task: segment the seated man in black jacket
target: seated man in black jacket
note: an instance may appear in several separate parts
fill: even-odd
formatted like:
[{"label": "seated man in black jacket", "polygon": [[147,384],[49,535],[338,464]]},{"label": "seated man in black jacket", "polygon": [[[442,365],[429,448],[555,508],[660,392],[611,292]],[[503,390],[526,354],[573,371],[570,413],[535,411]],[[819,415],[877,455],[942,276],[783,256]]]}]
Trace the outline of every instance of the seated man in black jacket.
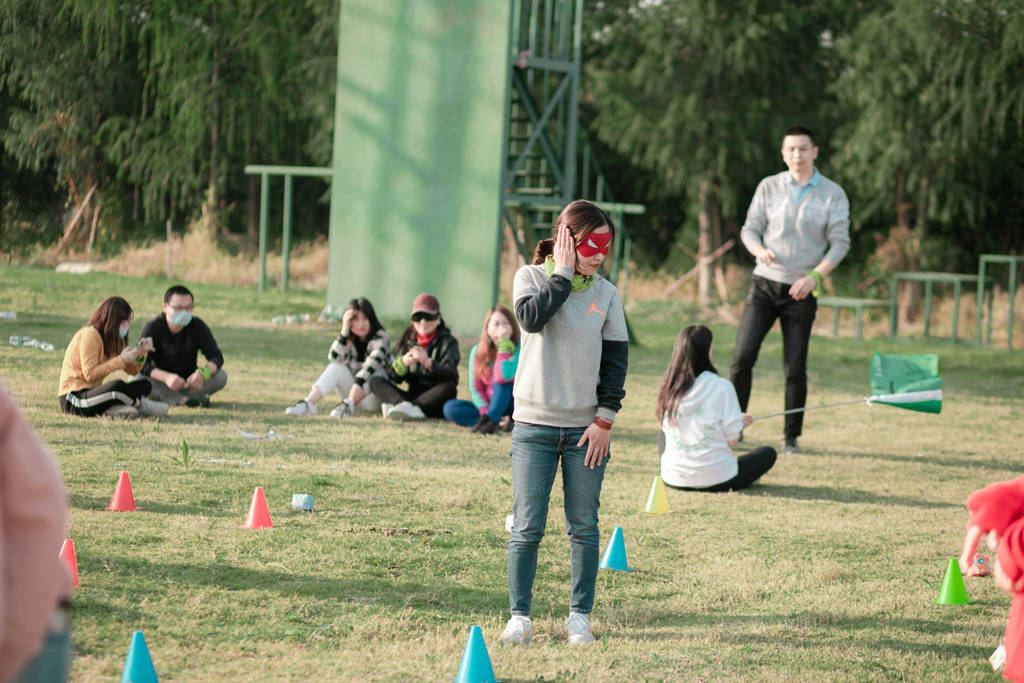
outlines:
[{"label": "seated man in black jacket", "polygon": [[[223,388],[227,382],[227,376],[223,369],[223,356],[208,326],[199,318],[193,316],[193,294],[185,286],[177,285],[168,289],[164,295],[163,314],[148,321],[142,329],[142,337],[152,337],[155,349],[149,353],[141,374],[150,377],[153,387],[149,397],[172,405],[209,406],[210,395]],[[197,366],[197,354],[201,350],[206,360],[203,366]]]}]

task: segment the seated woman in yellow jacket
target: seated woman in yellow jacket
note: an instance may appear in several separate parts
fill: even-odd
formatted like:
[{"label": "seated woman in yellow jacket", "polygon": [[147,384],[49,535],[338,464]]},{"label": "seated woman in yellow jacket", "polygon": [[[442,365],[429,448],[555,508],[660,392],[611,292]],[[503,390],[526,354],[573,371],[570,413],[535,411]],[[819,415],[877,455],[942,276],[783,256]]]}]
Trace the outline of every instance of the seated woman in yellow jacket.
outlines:
[{"label": "seated woman in yellow jacket", "polygon": [[141,414],[158,416],[167,414],[167,404],[149,400],[146,396],[152,390],[148,378],[130,381],[118,380],[102,383],[106,377],[119,369],[131,375],[139,373],[146,352],[152,350],[152,340],[144,339],[134,346],[128,346],[127,339],[133,312],[127,301],[120,297],[109,297],[95,310],[88,324],[77,331],[69,344],[64,357],[58,392],[60,409],[64,412],[86,417],[99,415],[135,417]]}]

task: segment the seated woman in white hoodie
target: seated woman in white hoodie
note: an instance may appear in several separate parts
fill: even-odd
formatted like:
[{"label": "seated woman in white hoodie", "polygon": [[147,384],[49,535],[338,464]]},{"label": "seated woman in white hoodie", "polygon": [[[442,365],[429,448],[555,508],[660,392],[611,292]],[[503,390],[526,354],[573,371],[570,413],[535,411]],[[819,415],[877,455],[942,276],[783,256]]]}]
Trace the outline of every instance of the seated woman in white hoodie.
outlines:
[{"label": "seated woman in white hoodie", "polygon": [[662,430],[660,438],[661,476],[666,485],[680,489],[718,492],[748,488],[775,464],[776,450],[767,446],[758,447],[736,458],[731,449],[739,441],[742,429],[753,423],[750,415],[741,412],[735,388],[727,379],[720,377],[711,362],[712,332],[704,326],[692,325],[683,329],[678,336],[659,394],[656,411]]}]

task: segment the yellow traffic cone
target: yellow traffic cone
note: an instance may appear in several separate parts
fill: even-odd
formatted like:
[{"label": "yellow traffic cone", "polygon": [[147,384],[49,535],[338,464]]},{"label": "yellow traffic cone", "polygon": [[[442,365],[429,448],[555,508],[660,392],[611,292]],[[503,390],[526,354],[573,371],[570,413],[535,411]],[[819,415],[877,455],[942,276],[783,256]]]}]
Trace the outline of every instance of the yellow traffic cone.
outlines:
[{"label": "yellow traffic cone", "polygon": [[665,514],[670,512],[668,505],[667,498],[663,482],[660,476],[655,475],[646,504],[645,512],[655,514]]}]

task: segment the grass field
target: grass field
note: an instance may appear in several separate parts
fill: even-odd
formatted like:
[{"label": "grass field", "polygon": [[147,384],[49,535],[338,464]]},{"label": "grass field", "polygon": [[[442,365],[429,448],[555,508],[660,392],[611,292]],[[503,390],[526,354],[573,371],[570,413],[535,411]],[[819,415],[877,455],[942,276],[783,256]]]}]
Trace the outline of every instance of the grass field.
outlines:
[{"label": "grass field", "polygon": [[[934,606],[946,560],[958,553],[965,521],[964,498],[977,487],[1021,474],[1020,444],[1024,441],[1024,355],[943,342],[815,337],[811,345],[809,405],[864,395],[872,352],[939,352],[946,399],[941,416],[856,405],[808,413],[800,455],[781,456],[778,465],[750,492],[716,495],[669,492],[671,515],[646,515],[642,510],[657,464],[652,406],[674,336],[682,325],[701,321],[700,313],[679,303],[632,302],[627,310],[642,344],[632,348],[626,398],[616,425],[602,499],[602,548],[614,526],[623,526],[629,563],[638,571],[599,575],[594,616],[596,644],[572,648],[563,642],[570,569],[557,483],[534,592],[534,643],[522,648],[501,647],[495,642],[508,616],[504,519],[512,499],[507,437],[482,437],[440,422],[408,426],[365,417],[340,423],[325,416],[288,418],[282,408],[303,395],[322,367],[334,326],[272,326],[276,314],[319,311],[320,292],[269,292],[196,284],[196,313],[211,325],[225,354],[229,383],[210,409],[176,409],[165,419],[125,422],[60,415],[55,397],[63,348],[98,303],[112,293],[124,296],[137,308],[132,339],[158,310],[166,280],[0,267],[0,310],[17,310],[17,321],[1,321],[0,377],[60,461],[70,498],[70,536],[75,541],[81,578],[73,605],[73,681],[111,680],[120,675],[132,630],[143,629],[161,680],[447,680],[455,677],[470,626],[481,625],[497,677],[505,681],[554,680],[997,680],[985,660],[1001,639],[1009,602],[987,579],[968,579],[971,606]],[[782,409],[781,340],[774,331],[762,349],[750,412],[757,414]],[[276,528],[259,531],[241,529],[255,485],[265,489]],[[139,512],[105,512],[120,470],[130,472]],[[735,329],[714,325],[717,368],[727,374]],[[748,442],[780,445],[782,420],[760,422],[746,433]],[[15,333],[52,342],[56,352],[5,345]],[[313,514],[291,512],[290,494],[302,492],[317,500]],[[290,438],[256,441],[240,438],[238,428],[261,434],[272,428]]]}]

